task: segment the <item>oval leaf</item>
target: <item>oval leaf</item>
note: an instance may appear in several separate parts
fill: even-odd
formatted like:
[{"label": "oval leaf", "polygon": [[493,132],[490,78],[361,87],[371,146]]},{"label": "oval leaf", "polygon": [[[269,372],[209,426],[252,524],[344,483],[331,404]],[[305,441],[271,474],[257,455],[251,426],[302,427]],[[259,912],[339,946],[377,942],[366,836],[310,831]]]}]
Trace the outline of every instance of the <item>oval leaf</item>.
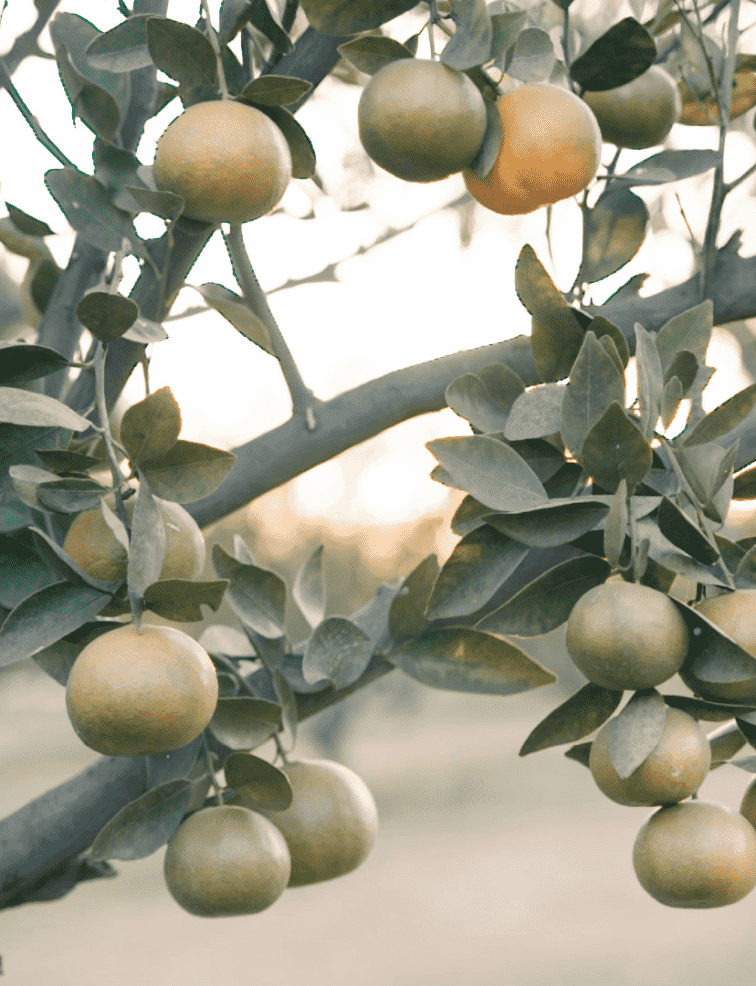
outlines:
[{"label": "oval leaf", "polygon": [[330,617],[319,624],[307,641],[303,658],[302,672],[305,679],[309,684],[316,684],[324,679],[328,680],[337,688],[344,688],[352,684],[362,675],[370,660],[373,648],[370,640],[362,631],[348,620],[340,617]]},{"label": "oval leaf", "polygon": [[644,762],[660,741],[666,722],[666,707],[663,697],[655,688],[636,692],[625,707],[613,721],[613,727],[609,739],[609,755],[614,768],[622,779],[626,779]]},{"label": "oval leaf", "polygon": [[10,387],[0,387],[0,420],[11,424],[40,427],[60,427],[76,432],[88,429],[92,425],[89,421],[58,400],[43,394]]},{"label": "oval leaf", "polygon": [[561,384],[551,383],[535,387],[519,396],[514,403],[503,430],[504,436],[510,441],[538,438],[559,433],[561,429],[561,411],[566,387]]},{"label": "oval leaf", "polygon": [[292,589],[292,595],[300,610],[311,627],[317,626],[323,619],[325,615],[325,591],[322,570],[323,545],[319,545],[299,568]]},{"label": "oval leaf", "polygon": [[534,661],[523,651],[513,644],[475,629],[459,627],[428,629],[424,633],[405,642],[389,653],[389,659],[406,673],[427,686],[454,691],[504,695],[515,694],[556,682],[556,677]]},{"label": "oval leaf", "polygon": [[158,458],[146,461],[142,464],[141,473],[155,494],[160,498],[180,503],[192,502],[208,496],[218,488],[230,471],[236,459],[234,454],[202,444],[178,440],[168,453]]},{"label": "oval leaf", "polygon": [[167,843],[181,823],[192,796],[193,786],[191,781],[177,778],[152,789],[120,810],[100,831],[88,853],[89,858],[98,861],[109,859],[136,860],[145,858]]},{"label": "oval leaf", "polygon": [[247,750],[256,748],[276,734],[281,723],[281,708],[278,704],[261,699],[246,697],[219,698],[209,729],[220,742],[232,749]]},{"label": "oval leaf", "polygon": [[580,500],[565,500],[551,501],[547,506],[511,514],[495,514],[487,517],[486,522],[511,538],[530,547],[547,548],[557,547],[573,540],[594,529],[608,514],[609,508],[605,503],[597,502],[592,498],[584,498]]},{"label": "oval leaf", "polygon": [[224,771],[227,785],[235,790],[242,804],[254,811],[284,811],[290,807],[293,799],[293,794],[290,782],[285,773],[264,759],[245,753],[232,753],[224,762]]},{"label": "oval leaf", "polygon": [[127,452],[132,463],[159,458],[168,453],[176,444],[181,428],[181,414],[170,388],[166,386],[149,395],[143,400],[129,407],[123,415],[120,428],[120,440]]},{"label": "oval leaf", "polygon": [[622,700],[623,692],[608,689],[589,682],[552,712],[535,727],[522,746],[519,752],[521,756],[566,743],[571,743],[588,735],[606,722]]}]

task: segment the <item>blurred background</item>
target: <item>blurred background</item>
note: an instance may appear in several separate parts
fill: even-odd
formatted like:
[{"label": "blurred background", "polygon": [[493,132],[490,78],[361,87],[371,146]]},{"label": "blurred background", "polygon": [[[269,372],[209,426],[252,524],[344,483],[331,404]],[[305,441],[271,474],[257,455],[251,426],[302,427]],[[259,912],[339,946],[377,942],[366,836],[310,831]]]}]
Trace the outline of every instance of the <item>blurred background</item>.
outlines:
[{"label": "blurred background", "polygon": [[[756,896],[719,911],[678,911],[655,904],[640,887],[632,870],[630,848],[647,811],[620,807],[601,796],[584,767],[551,750],[521,760],[516,753],[533,726],[583,682],[565,653],[562,629],[524,645],[561,678],[555,686],[509,698],[457,695],[423,689],[398,671],[303,726],[296,754],[334,757],[361,773],[377,797],[382,826],[377,848],[359,871],[331,883],[293,890],[262,915],[213,922],[192,917],[177,907],[162,884],[162,851],[142,862],[117,864],[119,878],[81,885],[61,902],[25,905],[0,914],[2,969],[10,983],[141,984],[231,982],[332,984],[350,981],[401,986],[501,986],[668,984],[751,986],[756,978],[752,946]],[[523,244],[531,243],[561,289],[570,287],[578,264],[579,208],[572,200],[553,207],[551,246],[546,239],[546,211],[505,219],[471,204],[459,176],[426,186],[404,183],[370,165],[356,137],[356,106],[364,79],[344,67],[323,83],[298,115],[317,151],[319,182],[293,182],[278,212],[244,227],[251,260],[308,384],[322,399],[400,367],[528,332],[531,320],[514,293],[513,266]],[[258,563],[289,581],[317,544],[324,543],[329,615],[349,613],[371,597],[380,583],[406,575],[431,551],[445,561],[456,542],[448,523],[463,495],[430,481],[429,439],[470,433],[467,423],[448,410],[406,422],[267,494],[205,533],[231,551],[235,534],[242,534]],[[291,405],[274,361],[243,339],[189,287],[176,302],[167,340],[153,348],[151,387],[170,385],[183,411],[182,437],[231,449],[287,419]],[[98,756],[80,744],[68,722],[62,689],[31,662],[0,671],[0,815],[4,816],[88,765]],[[665,187],[639,189],[652,215],[651,230],[639,255],[616,275],[594,286],[592,300],[599,304],[636,272],[650,272],[643,295],[689,278],[696,264],[687,224],[701,241],[710,197],[710,177],[700,176]],[[34,139],[4,91],[0,107],[5,152],[0,160],[2,199],[49,223],[57,234],[47,242],[64,267],[73,239],[41,179],[57,163]],[[91,171],[91,132],[73,121],[53,62],[27,58],[13,81],[49,134],[84,171]],[[750,322],[715,330],[707,361],[719,369],[705,395],[709,409],[756,378],[756,354]],[[28,262],[0,248],[0,319],[3,339],[34,338],[24,280]],[[651,17],[655,5],[574,0],[570,15],[596,36],[623,16]],[[755,253],[753,179],[726,200],[720,243],[745,221],[742,254]],[[752,111],[734,123],[726,159],[726,180],[756,162]],[[216,235],[190,274],[191,284],[213,281],[235,288],[222,240]],[[737,807],[750,777],[727,765],[708,778],[701,795]],[[0,21],[0,53],[35,20],[33,0],[13,0]],[[116,0],[69,0],[58,5],[106,29],[119,21]],[[716,147],[715,129],[675,126],[668,147]],[[151,164],[156,139],[179,110],[173,104],[150,122],[138,154]],[[532,5],[533,16],[558,42],[562,11],[550,0]],[[419,30],[423,20],[413,12],[385,25],[386,33],[402,41]],[[731,531],[756,533],[748,505],[732,512]],[[168,16],[194,23],[199,4],[173,1]],[[292,605],[288,628],[294,641],[304,636],[307,626]],[[122,409],[145,395],[137,373],[123,399]],[[161,235],[162,223],[142,216],[136,225],[144,236]],[[234,619],[225,607],[190,632]],[[629,167],[650,152],[623,151],[619,167]]]}]

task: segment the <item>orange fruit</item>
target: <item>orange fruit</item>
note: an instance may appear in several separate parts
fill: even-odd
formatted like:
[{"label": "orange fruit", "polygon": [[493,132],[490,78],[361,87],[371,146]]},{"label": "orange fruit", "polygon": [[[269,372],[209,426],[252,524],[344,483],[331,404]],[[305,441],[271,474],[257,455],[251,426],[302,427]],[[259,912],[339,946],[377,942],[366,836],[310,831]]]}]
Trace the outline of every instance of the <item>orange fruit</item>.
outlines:
[{"label": "orange fruit", "polygon": [[584,91],[581,96],[594,113],[599,124],[603,140],[623,148],[643,149],[657,145],[666,138],[681,112],[681,100],[676,81],[661,67],[652,65],[648,70],[630,82],[612,89],[600,91]]},{"label": "orange fruit", "polygon": [[131,623],[101,635],[84,647],[74,662],[67,684],[66,701],[69,718],[79,738],[89,747],[103,754],[115,756],[137,756],[179,749],[192,741],[206,728],[215,711],[218,695],[218,684],[214,666],[204,649],[183,631],[169,626],[143,625],[140,632]]},{"label": "orange fruit", "polygon": [[358,105],[358,124],[360,140],[371,159],[388,172],[407,181],[430,182],[445,178],[470,164],[480,149],[486,131],[487,115],[483,98],[469,77],[436,61],[405,58],[387,64],[376,73],[365,86]]},{"label": "orange fruit", "polygon": [[579,193],[592,181],[598,170],[602,146],[600,128],[593,113],[584,101],[566,89],[546,83],[521,86],[499,97],[497,103],[503,135],[497,158],[490,173],[483,179],[470,169],[463,172],[465,183],[473,198],[488,209],[503,215],[525,214]]},{"label": "orange fruit", "polygon": [[[679,82],[678,87],[682,102],[682,108],[679,122],[686,125],[697,126],[717,125],[719,118],[719,111],[716,100],[711,94],[708,77]],[[743,115],[756,104],[756,73],[749,71],[735,72],[733,80],[733,88],[731,96],[729,116],[731,120]]]},{"label": "orange fruit", "polygon": [[[737,590],[709,598],[696,605],[695,609],[718,627],[752,656],[756,658],[756,590]],[[709,701],[744,702],[756,702],[756,678],[710,682],[697,678],[693,672],[694,665],[684,667],[680,673],[681,678],[694,693]]]},{"label": "orange fruit", "polygon": [[292,163],[289,147],[283,133],[269,117],[259,109],[234,100],[221,100],[194,104],[169,125],[158,141],[153,169],[158,189],[182,195],[186,202],[184,214],[190,218],[209,223],[242,223],[264,216],[280,201],[292,176]]},{"label": "orange fruit", "polygon": [[756,831],[744,817],[719,804],[695,800],[659,808],[642,826],[636,838],[633,851],[633,864],[640,883],[653,898],[666,906],[689,908],[708,908],[732,904],[744,898],[756,885]]},{"label": "orange fruit", "polygon": [[325,760],[302,760],[289,763],[283,768],[291,784],[293,795],[292,806],[282,811],[265,811],[265,815],[281,832],[289,848],[292,863],[289,886],[300,886],[331,879],[352,871],[364,861],[374,844],[378,827],[377,809],[372,794],[363,780],[344,765]]},{"label": "orange fruit", "polygon": [[600,790],[610,799],[620,804],[630,806],[651,806],[681,801],[697,791],[709,771],[711,760],[711,749],[706,735],[694,718],[679,710],[667,707],[664,731],[657,745],[642,764],[628,778],[621,778],[612,763],[609,751],[612,734],[616,726],[616,718],[609,719],[601,728],[591,746],[589,765],[593,777]]},{"label": "orange fruit", "polygon": [[567,623],[566,643],[573,662],[588,679],[607,688],[619,690],[634,690],[651,688],[667,680],[680,668],[687,654],[689,641],[687,626],[675,605],[667,595],[644,585],[616,581],[602,584],[583,595],[574,606]]},{"label": "orange fruit", "polygon": [[263,817],[244,807],[225,805],[207,807],[189,816],[170,839],[164,859],[164,876],[171,895],[189,913],[204,917],[234,916],[258,913],[273,904],[286,889],[291,865],[287,846],[279,831]]},{"label": "orange fruit", "polygon": [[[73,520],[64,541],[64,549],[91,577],[110,582],[119,581],[127,576],[128,553],[116,539],[98,507],[80,513]],[[204,538],[199,527],[190,514],[180,505],[170,501],[158,500],[166,531],[166,556],[160,579],[197,579],[201,573],[205,562],[206,550]],[[123,502],[127,520],[131,524],[136,502],[136,495]],[[111,494],[105,497],[106,504],[115,512],[115,496]]]}]

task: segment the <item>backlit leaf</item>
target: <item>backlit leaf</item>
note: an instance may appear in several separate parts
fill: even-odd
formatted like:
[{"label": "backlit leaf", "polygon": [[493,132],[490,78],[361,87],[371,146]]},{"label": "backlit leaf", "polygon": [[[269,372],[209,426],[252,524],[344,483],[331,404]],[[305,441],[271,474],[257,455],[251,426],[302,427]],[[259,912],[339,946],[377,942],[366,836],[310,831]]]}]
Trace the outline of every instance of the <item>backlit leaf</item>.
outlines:
[{"label": "backlit leaf", "polygon": [[544,437],[560,432],[562,405],[566,388],[561,384],[551,383],[535,387],[519,396],[514,403],[503,430],[505,437],[510,441]]},{"label": "backlit leaf", "polygon": [[177,442],[181,427],[181,414],[170,388],[166,386],[155,391],[139,402],[129,407],[123,415],[120,428],[120,440],[127,452],[132,463],[159,458],[169,452]]},{"label": "backlit leaf", "polygon": [[641,431],[618,402],[613,402],[590,430],[581,448],[580,457],[584,469],[605,489],[615,491],[621,479],[625,479],[631,489],[644,478],[650,469],[653,461],[652,451]]},{"label": "backlit leaf", "polygon": [[226,592],[227,601],[242,622],[267,639],[274,639],[283,635],[286,597],[286,584],[274,573],[253,565],[237,562],[217,543],[212,550],[213,561],[218,575],[229,580],[230,584]]},{"label": "backlit leaf", "polygon": [[178,440],[169,452],[158,458],[142,462],[141,471],[155,494],[160,498],[180,503],[192,502],[208,496],[218,488],[231,470],[236,458],[232,453],[198,443]]},{"label": "backlit leaf", "polygon": [[369,638],[356,626],[346,619],[339,617],[329,617],[320,623],[307,641],[303,658],[302,672],[305,680],[314,685],[325,678],[337,688],[344,688],[354,683],[364,672],[371,658],[373,649]]},{"label": "backlit leaf", "polygon": [[245,753],[232,753],[225,761],[223,767],[227,785],[235,790],[242,804],[254,811],[283,811],[291,806],[293,795],[291,785],[285,773],[264,759]]},{"label": "backlit leaf", "polygon": [[593,207],[584,211],[584,256],[578,276],[579,283],[594,283],[615,273],[635,256],[644,242],[649,218],[648,207],[640,197],[625,189],[612,189],[601,195]]},{"label": "backlit leaf", "polygon": [[322,621],[325,615],[325,590],[322,569],[323,545],[319,545],[299,568],[292,587],[292,596],[311,627],[315,627]]},{"label": "backlit leaf", "polygon": [[506,411],[495,404],[482,381],[477,375],[469,373],[456,378],[446,387],[445,398],[450,408],[474,425],[480,431],[486,433],[495,433],[503,431],[507,422],[508,415]]},{"label": "backlit leaf", "polygon": [[686,446],[696,445],[713,442],[729,432],[744,420],[756,405],[756,383],[748,386],[710,412],[693,427],[690,431],[683,434],[682,440]]},{"label": "backlit leaf", "polygon": [[151,584],[144,590],[144,607],[162,618],[176,622],[194,622],[203,620],[205,616],[200,606],[205,605],[215,612],[223,601],[225,590],[229,584],[226,580],[212,581],[201,581],[178,579],[164,579]]},{"label": "backlit leaf", "polygon": [[399,640],[419,634],[427,627],[428,621],[424,614],[439,572],[438,560],[435,554],[431,554],[418,564],[415,568],[403,581],[401,587],[392,599],[388,616],[388,625],[393,640]]}]

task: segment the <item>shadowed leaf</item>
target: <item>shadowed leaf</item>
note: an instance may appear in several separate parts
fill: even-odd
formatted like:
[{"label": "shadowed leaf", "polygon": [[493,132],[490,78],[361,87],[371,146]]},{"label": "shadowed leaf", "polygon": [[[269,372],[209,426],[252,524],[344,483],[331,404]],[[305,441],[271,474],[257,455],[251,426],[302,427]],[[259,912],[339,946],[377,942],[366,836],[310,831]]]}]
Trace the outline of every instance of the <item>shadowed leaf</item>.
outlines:
[{"label": "shadowed leaf", "polygon": [[589,682],[541,721],[532,731],[518,752],[520,756],[574,741],[588,735],[607,721],[620,703],[624,694],[620,691],[610,690]]},{"label": "shadowed leaf", "polygon": [[658,744],[663,732],[666,720],[666,706],[660,693],[655,688],[636,692],[627,704],[613,721],[613,727],[609,737],[609,755],[613,766],[620,778],[626,779],[643,763]]},{"label": "shadowed leaf", "polygon": [[145,858],[167,843],[179,826],[187,809],[193,790],[192,782],[184,778],[170,781],[152,789],[120,810],[100,831],[88,853],[89,857],[97,862],[108,859],[136,860]]}]

